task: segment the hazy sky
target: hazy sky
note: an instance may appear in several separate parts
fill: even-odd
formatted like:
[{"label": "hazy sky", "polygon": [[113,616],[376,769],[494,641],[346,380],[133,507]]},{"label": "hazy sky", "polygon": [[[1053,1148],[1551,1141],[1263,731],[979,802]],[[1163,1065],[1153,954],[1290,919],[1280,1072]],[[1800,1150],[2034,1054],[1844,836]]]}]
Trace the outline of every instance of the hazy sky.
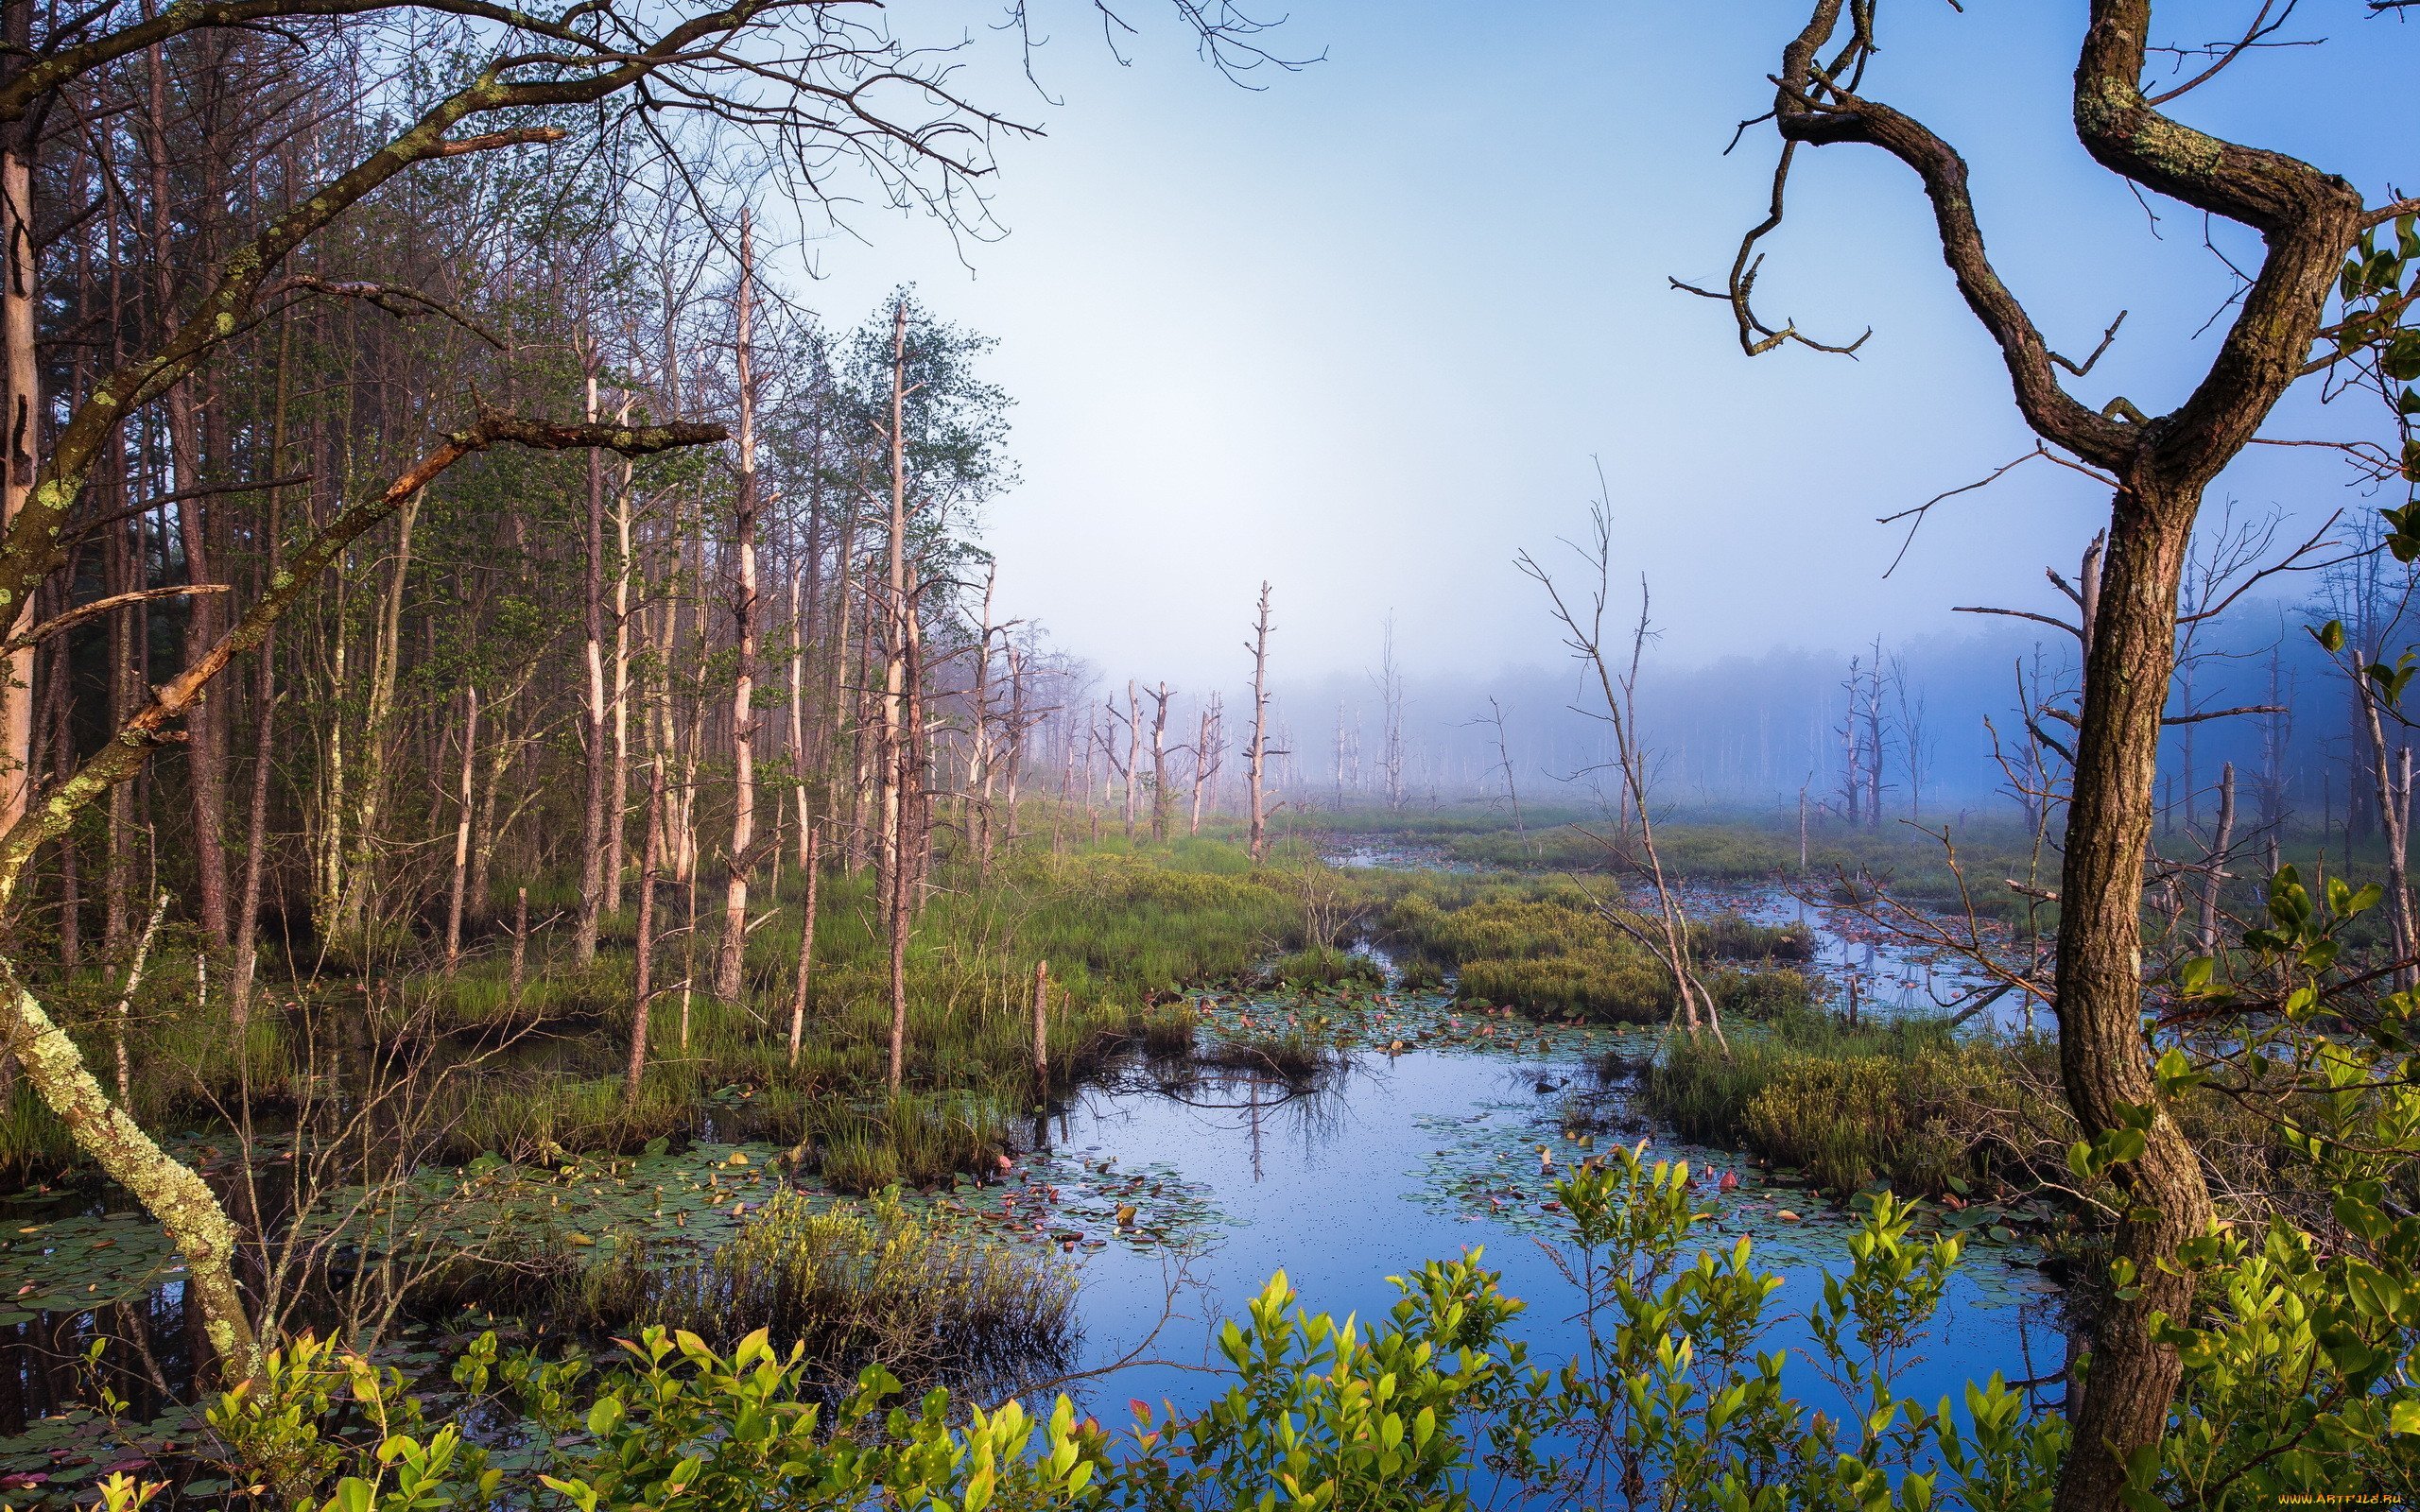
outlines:
[{"label": "hazy sky", "polygon": [[[1745,359],[1722,306],[1669,291],[1668,274],[1716,284],[1764,198],[1774,143],[1766,129],[1721,156],[1736,121],[1768,108],[1766,76],[1805,7],[1766,1],[1295,0],[1274,47],[1325,60],[1238,89],[1197,60],[1160,0],[1122,0],[1144,31],[1120,67],[1079,0],[1035,0],[1057,32],[1037,61],[1055,104],[1023,82],[994,3],[917,9],[964,16],[977,96],[1046,126],[1043,140],[1005,146],[994,191],[1005,239],[961,248],[931,223],[867,212],[813,251],[821,276],[796,295],[843,325],[908,280],[938,313],[1000,338],[990,373],[1016,398],[1012,444],[1024,482],[991,513],[1004,601],[1113,674],[1234,685],[1256,584],[1275,583],[1283,664],[1294,676],[1372,667],[1390,610],[1406,662],[1424,673],[1478,674],[1558,655],[1538,594],[1511,558],[1579,525],[1601,458],[1623,527],[1619,568],[1651,576],[1672,658],[1966,632],[1954,603],[2045,604],[2044,563],[2071,563],[2106,505],[2087,479],[2038,463],[1937,513],[1894,577],[1883,578],[1900,537],[1873,519],[1977,476],[2029,447],[1994,352],[1954,293],[1913,177],[1871,148],[1802,153],[1789,228],[1772,241],[1762,307],[1833,335],[1876,330],[1858,361],[1796,352]],[[2074,143],[2066,97],[2083,6],[2026,0],[1893,4],[1869,90],[1926,118],[1965,152],[1996,262],[2059,348],[2082,356],[2121,308],[2131,312],[2118,344],[2079,391],[2168,408],[2216,342],[2196,333],[2232,288],[2193,213],[2155,200],[2158,222]],[[2315,157],[2377,197],[2411,152],[2405,99],[2420,32],[2350,0],[2306,0],[2300,32],[2330,45],[2264,53],[2179,106],[2193,122]],[[2212,490],[2256,508],[2364,507],[2323,453],[2263,450]],[[2182,43],[2209,42],[2250,7],[2201,0],[2161,8]],[[2373,413],[2302,404],[2272,427],[2293,437],[2375,429]]]}]

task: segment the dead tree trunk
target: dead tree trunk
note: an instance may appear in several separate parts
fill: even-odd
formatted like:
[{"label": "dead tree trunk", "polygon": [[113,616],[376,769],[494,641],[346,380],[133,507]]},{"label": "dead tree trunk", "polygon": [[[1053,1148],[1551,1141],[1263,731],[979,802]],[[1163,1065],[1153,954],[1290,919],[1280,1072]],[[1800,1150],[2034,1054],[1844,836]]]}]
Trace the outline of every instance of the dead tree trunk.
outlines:
[{"label": "dead tree trunk", "polygon": [[1130,679],[1127,690],[1127,706],[1125,719],[1127,736],[1126,745],[1124,798],[1124,831],[1126,838],[1131,844],[1136,833],[1140,773],[1141,739],[1140,704],[1136,681]]},{"label": "dead tree trunk", "polygon": [[793,990],[787,1043],[788,1064],[795,1066],[801,1053],[805,1016],[809,999],[815,936],[817,926],[821,863],[819,828],[811,818],[803,820],[805,851],[802,863],[804,884],[801,937]]},{"label": "dead tree trunk", "polygon": [[[601,921],[606,815],[611,778],[603,621],[604,492],[602,452],[591,449],[586,457],[585,538],[582,566],[582,599],[586,683],[584,799],[581,814],[579,888],[574,953],[575,965],[584,969],[595,961]],[[583,354],[586,370],[584,418],[593,424],[598,417],[598,365],[602,358],[592,341]]]},{"label": "dead tree trunk", "polygon": [[662,819],[665,795],[665,759],[659,751],[649,763],[649,784],[639,872],[634,954],[632,1019],[624,1089],[624,1108],[634,1107],[639,1097],[648,1052],[653,980],[655,902],[663,833]]},{"label": "dead tree trunk", "polygon": [[1152,785],[1150,817],[1151,835],[1154,843],[1166,843],[1171,827],[1174,797],[1167,771],[1168,751],[1166,736],[1170,693],[1164,681],[1146,693],[1154,702],[1154,715],[1151,730]]},{"label": "dead tree trunk", "polygon": [[[611,704],[613,712],[612,761],[604,848],[605,912],[618,914],[623,904],[623,880],[629,799],[631,662],[631,592],[633,568],[632,546],[632,461],[622,458],[614,507],[616,541],[614,583],[613,593],[614,644]],[[617,409],[617,424],[628,425],[633,396],[625,388]]]},{"label": "dead tree trunk", "polygon": [[1194,748],[1194,769],[1191,796],[1189,833],[1199,836],[1206,791],[1219,769],[1223,748],[1222,708],[1219,695],[1214,691],[1201,714]]},{"label": "dead tree trunk", "polygon": [[736,333],[739,474],[735,511],[733,548],[736,558],[736,582],[733,605],[736,664],[732,708],[735,804],[723,934],[715,982],[716,995],[728,1002],[739,1001],[743,990],[750,871],[752,866],[755,807],[753,690],[757,646],[756,615],[758,590],[755,540],[758,507],[752,335],[752,248],[750,220],[744,209],[740,220]]},{"label": "dead tree trunk", "polygon": [[1047,1108],[1050,1093],[1048,1045],[1048,968],[1046,959],[1037,961],[1034,971],[1031,1003],[1032,1061],[1037,1108]]},{"label": "dead tree trunk", "polygon": [[2224,882],[2230,874],[2225,870],[2227,853],[2232,844],[2236,815],[2235,769],[2231,762],[2222,766],[2219,816],[2208,856],[2204,864],[2199,929],[2200,948],[2205,954],[2214,954],[2219,948],[2219,924]]},{"label": "dead tree trunk", "polygon": [[459,809],[450,883],[445,940],[445,967],[449,975],[456,969],[460,954],[465,895],[472,846],[475,799],[474,789],[478,715],[476,686],[465,690],[466,710],[463,732],[458,798]]},{"label": "dead tree trunk", "polygon": [[1270,629],[1270,585],[1265,581],[1261,586],[1252,648],[1253,656],[1253,720],[1252,740],[1248,752],[1247,777],[1249,796],[1249,854],[1253,861],[1264,860],[1268,850],[1264,783],[1269,752],[1267,726],[1270,698],[1267,684],[1267,650]]},{"label": "dead tree trunk", "polygon": [[908,311],[904,301],[895,302],[888,434],[890,474],[887,558],[886,655],[882,696],[881,893],[888,934],[890,1023],[886,1084],[894,1094],[903,1087],[908,1013],[906,965],[909,909],[907,780],[909,744],[906,728],[908,621],[916,610],[909,594],[907,555],[908,498],[906,416]]}]

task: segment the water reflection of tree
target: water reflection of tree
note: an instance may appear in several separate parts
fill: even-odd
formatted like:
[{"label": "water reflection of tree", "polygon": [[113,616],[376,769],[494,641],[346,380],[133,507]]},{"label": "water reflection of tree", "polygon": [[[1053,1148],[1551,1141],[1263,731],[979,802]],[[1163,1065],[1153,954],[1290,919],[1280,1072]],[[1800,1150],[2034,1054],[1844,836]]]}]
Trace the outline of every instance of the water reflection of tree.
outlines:
[{"label": "water reflection of tree", "polygon": [[[1339,1054],[1313,1077],[1290,1077],[1245,1066],[1207,1063],[1196,1057],[1163,1057],[1132,1060],[1109,1068],[1096,1082],[1103,1102],[1110,1105],[1136,1096],[1155,1097],[1205,1112],[1235,1115],[1249,1140],[1253,1182],[1263,1180],[1264,1140],[1274,1130],[1299,1142],[1305,1156],[1339,1138],[1348,1123],[1345,1089],[1360,1069],[1355,1057]],[[1097,1118],[1130,1117],[1104,1106],[1096,1109]]]}]

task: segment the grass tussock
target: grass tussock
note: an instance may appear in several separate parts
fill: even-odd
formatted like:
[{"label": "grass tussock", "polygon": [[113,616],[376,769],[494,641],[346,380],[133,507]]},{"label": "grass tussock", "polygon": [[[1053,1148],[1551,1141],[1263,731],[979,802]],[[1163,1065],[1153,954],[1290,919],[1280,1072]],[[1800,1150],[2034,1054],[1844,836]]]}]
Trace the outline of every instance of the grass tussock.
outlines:
[{"label": "grass tussock", "polygon": [[1267,1077],[1296,1087],[1310,1087],[1337,1067],[1341,1057],[1334,1045],[1300,1026],[1277,1030],[1241,1030],[1223,1033],[1199,1046],[1195,1058],[1201,1065],[1240,1074]]},{"label": "grass tussock", "polygon": [[1367,955],[1327,947],[1312,946],[1279,958],[1269,972],[1277,983],[1295,989],[1341,987],[1376,988],[1384,985],[1384,971],[1375,960]]},{"label": "grass tussock", "polygon": [[[1669,1019],[1675,1005],[1670,974],[1658,957],[1607,922],[1589,893],[1569,882],[1421,878],[1402,885],[1380,917],[1381,930],[1408,957],[1434,971],[1453,969],[1461,999],[1509,1005],[1537,1016],[1573,1017],[1602,1022],[1651,1023]],[[1736,963],[1804,960],[1812,955],[1812,936],[1801,926],[1766,927],[1731,913],[1692,924],[1692,943],[1698,971],[1726,1013],[1760,1017],[1805,1007],[1813,1000],[1812,984],[1794,970],[1752,970]]]},{"label": "grass tussock", "polygon": [[582,1292],[588,1316],[598,1327],[622,1330],[651,1324],[687,1330],[726,1348],[760,1326],[783,1348],[800,1341],[826,1382],[846,1382],[866,1365],[880,1364],[912,1385],[945,1380],[1007,1380],[1034,1366],[1056,1367],[1071,1357],[1076,1336],[1073,1274],[1057,1263],[909,1212],[892,1193],[821,1210],[801,1194],[784,1191],[734,1237],[703,1256],[670,1264],[638,1248],[627,1249],[588,1275]]},{"label": "grass tussock", "polygon": [[1960,1040],[1938,1020],[1910,1020],[1852,1029],[1822,1014],[1792,1014],[1758,1031],[1733,1034],[1727,1056],[1710,1040],[1674,1040],[1642,1075],[1646,1107],[1687,1140],[1747,1149],[1778,1166],[1803,1170],[1820,1187],[1844,1194],[1881,1181],[1905,1194],[1941,1194],[1959,1183],[1989,1182],[2053,1162],[2074,1136],[2072,1119],[2060,1099],[2050,1049],[2038,1041]]}]

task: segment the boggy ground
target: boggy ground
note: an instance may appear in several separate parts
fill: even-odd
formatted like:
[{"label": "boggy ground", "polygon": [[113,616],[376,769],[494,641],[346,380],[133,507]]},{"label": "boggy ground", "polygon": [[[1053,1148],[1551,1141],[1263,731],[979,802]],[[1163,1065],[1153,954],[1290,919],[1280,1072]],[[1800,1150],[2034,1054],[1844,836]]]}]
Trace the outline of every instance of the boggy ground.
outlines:
[{"label": "boggy ground", "polygon": [[[769,1314],[823,1342],[829,1380],[887,1347],[849,1329],[868,1308],[986,1310],[1032,1360],[1065,1351],[1072,1320],[1051,1251],[1168,1242],[1187,1216],[1177,1183],[1063,1166],[1028,1173],[1015,1193],[981,1184],[1010,1161],[1036,1096],[1030,1071],[1030,966],[1051,961],[1053,1095],[1132,1058],[1309,1085],[1348,1051],[1416,1046],[1531,1047],[1579,1023],[1616,1025],[1628,1045],[1599,1057],[1601,1082],[1644,1073],[1642,1106],[1704,1142],[1741,1147],[1843,1194],[1890,1176],[1951,1197],[2020,1173],[2017,1140],[1958,1145],[1954,1110],[1930,1104],[1972,1050],[1917,1024],[1843,1036],[1824,1009],[1802,933],[1720,917],[1702,921],[1703,964],[1731,1022],[1735,1055],[1657,1036],[1670,1001],[1652,958],[1608,929],[1568,879],[1330,868],[1300,842],[1260,868],[1223,840],[1018,851],[983,878],[945,874],[911,948],[908,1091],[883,1093],[883,955],[865,877],[824,878],[804,1051],[793,1065],[783,1043],[798,954],[798,877],[751,940],[748,993],[730,1004],[677,988],[655,1002],[647,1074],[633,1100],[622,1083],[632,958],[617,919],[594,968],[567,971],[553,935],[538,935],[517,994],[500,940],[450,975],[403,959],[353,977],[288,980],[238,1036],[220,1021],[189,954],[172,946],[120,1026],[111,983],[71,982],[60,998],[95,1064],[110,1066],[126,1033],[130,1096],[259,1228],[248,1284],[287,1322],[388,1336],[406,1365],[426,1366],[464,1340],[461,1326],[517,1312],[576,1330]],[[169,1327],[175,1263],[151,1230],[88,1186],[45,1113],[17,1092],[0,1153],[28,1178],[6,1257],[21,1304],[0,1314],[20,1364],[0,1411],[50,1442],[78,1440],[57,1408],[98,1431],[103,1389],[161,1417],[164,1443],[191,1426],[176,1401],[192,1359]],[[943,1193],[938,1203],[812,1216],[766,1207],[805,1178],[822,1192],[873,1193],[894,1183]],[[922,1357],[887,1356],[906,1375],[999,1363],[971,1335]],[[4,1452],[43,1455],[45,1495],[66,1494],[98,1462],[12,1440]],[[657,978],[684,982],[707,950],[675,917]],[[1392,992],[1373,958],[1340,948],[1355,938],[1383,941],[1402,963]],[[1597,1106],[1582,1088],[1569,1099],[1567,1132],[1586,1141]]]}]

